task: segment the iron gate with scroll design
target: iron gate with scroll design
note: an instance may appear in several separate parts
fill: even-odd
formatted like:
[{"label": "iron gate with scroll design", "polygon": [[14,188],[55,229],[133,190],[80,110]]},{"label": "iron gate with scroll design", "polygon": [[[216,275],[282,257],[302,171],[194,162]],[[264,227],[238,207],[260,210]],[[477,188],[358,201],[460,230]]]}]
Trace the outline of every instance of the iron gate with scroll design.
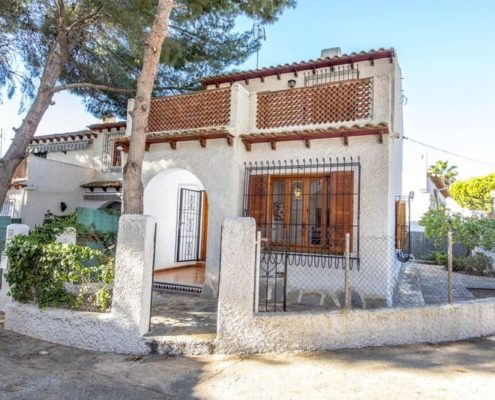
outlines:
[{"label": "iron gate with scroll design", "polygon": [[[286,311],[287,303],[287,282],[288,250],[287,245],[281,245],[274,247],[270,245],[269,238],[275,234],[272,229],[266,227],[259,230],[260,243],[258,287],[256,289],[258,296],[257,300],[258,304],[257,311],[264,312],[269,312]],[[286,236],[287,232],[282,232],[278,229],[276,234]]]},{"label": "iron gate with scroll design", "polygon": [[199,261],[201,257],[202,211],[204,191],[181,188],[180,193],[178,215],[177,245],[176,260],[178,262]]}]

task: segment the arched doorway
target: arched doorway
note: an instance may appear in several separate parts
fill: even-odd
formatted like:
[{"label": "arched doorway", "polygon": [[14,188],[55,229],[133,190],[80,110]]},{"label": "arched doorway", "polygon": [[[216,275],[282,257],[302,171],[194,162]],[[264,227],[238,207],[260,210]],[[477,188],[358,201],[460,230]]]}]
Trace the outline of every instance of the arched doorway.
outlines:
[{"label": "arched doorway", "polygon": [[145,187],[144,194],[144,213],[153,216],[157,222],[156,233],[155,256],[155,281],[197,286],[202,286],[204,282],[205,272],[208,209],[206,192],[202,183],[195,175],[185,169],[173,168],[161,172],[154,176]]}]

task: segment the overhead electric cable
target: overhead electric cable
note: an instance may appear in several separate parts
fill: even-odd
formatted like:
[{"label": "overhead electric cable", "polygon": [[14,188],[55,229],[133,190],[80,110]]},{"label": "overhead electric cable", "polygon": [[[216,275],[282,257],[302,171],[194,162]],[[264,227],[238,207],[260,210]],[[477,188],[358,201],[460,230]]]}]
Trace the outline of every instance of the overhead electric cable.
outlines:
[{"label": "overhead electric cable", "polygon": [[450,155],[468,160],[472,162],[474,162],[485,165],[495,168],[495,164],[480,160],[467,156],[466,156],[456,153],[431,145],[428,144],[405,136],[403,136],[403,138],[411,142],[442,152]]}]

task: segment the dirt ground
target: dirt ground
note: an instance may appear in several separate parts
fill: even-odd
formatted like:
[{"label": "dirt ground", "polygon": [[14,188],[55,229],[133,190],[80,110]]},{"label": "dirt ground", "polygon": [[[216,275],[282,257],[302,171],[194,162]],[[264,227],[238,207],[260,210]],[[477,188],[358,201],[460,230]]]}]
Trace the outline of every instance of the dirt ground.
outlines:
[{"label": "dirt ground", "polygon": [[222,357],[218,356],[185,358],[156,356],[136,357],[78,350],[21,336],[0,328],[0,399],[193,399],[340,399],[443,399],[495,399],[495,338],[438,345],[423,345],[324,352],[251,356]]}]

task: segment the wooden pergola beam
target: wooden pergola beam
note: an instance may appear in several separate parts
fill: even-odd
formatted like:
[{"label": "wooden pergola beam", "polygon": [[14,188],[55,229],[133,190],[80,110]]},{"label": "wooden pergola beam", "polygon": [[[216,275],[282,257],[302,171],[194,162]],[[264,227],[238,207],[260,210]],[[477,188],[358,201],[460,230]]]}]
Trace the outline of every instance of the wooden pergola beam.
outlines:
[{"label": "wooden pergola beam", "polygon": [[384,127],[378,127],[376,128],[363,128],[321,131],[306,131],[280,134],[278,135],[249,135],[241,136],[241,138],[247,151],[251,151],[252,144],[257,143],[270,143],[272,149],[275,150],[277,142],[293,141],[304,141],[305,147],[310,148],[311,144],[311,140],[319,139],[338,138],[343,138],[344,145],[349,146],[349,137],[377,135],[379,143],[383,143],[383,135],[388,133],[388,128]]}]

